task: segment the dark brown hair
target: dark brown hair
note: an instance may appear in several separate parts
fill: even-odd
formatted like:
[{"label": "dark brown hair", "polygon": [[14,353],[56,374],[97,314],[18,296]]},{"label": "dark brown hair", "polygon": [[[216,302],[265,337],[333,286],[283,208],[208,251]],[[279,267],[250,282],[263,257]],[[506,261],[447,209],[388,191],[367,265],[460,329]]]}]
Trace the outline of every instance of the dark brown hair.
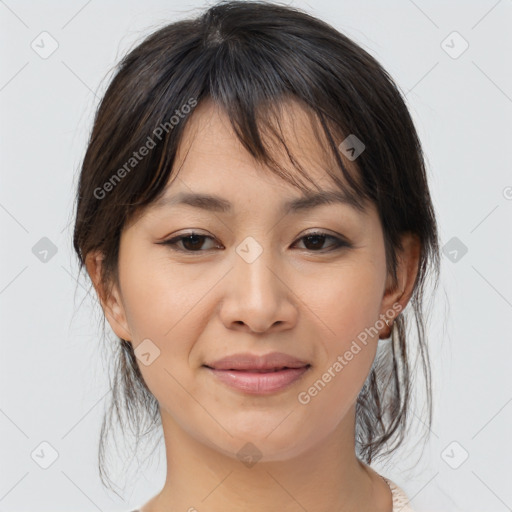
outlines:
[{"label": "dark brown hair", "polygon": [[[359,457],[368,463],[395,450],[402,443],[410,416],[413,373],[410,341],[406,333],[409,321],[414,320],[418,339],[417,350],[425,378],[427,405],[426,425],[430,428],[432,417],[429,358],[425,339],[424,282],[432,269],[436,287],[440,268],[437,226],[428,186],[423,153],[413,122],[398,87],[379,63],[356,43],[326,23],[298,9],[267,2],[251,1],[220,2],[194,18],[171,23],[149,35],[123,58],[98,107],[79,178],[73,244],[83,271],[86,256],[97,249],[104,254],[102,281],[105,291],[117,281],[119,241],[124,226],[148,205],[160,197],[170,177],[177,172],[172,168],[183,131],[198,104],[208,98],[225,110],[240,141],[250,154],[300,190],[307,189],[275,162],[262,134],[271,133],[284,147],[293,165],[306,180],[308,175],[293,158],[277,129],[277,107],[290,97],[305,107],[318,121],[336,165],[329,171],[336,183],[356,202],[370,201],[376,205],[383,227],[388,272],[396,279],[397,249],[401,249],[400,236],[408,231],[417,235],[422,245],[417,278],[409,306],[394,321],[391,339],[378,354],[356,403],[356,449]],[[129,424],[138,441],[159,426],[158,403],[143,381],[131,343],[126,340],[117,340],[112,381],[112,402],[103,422],[99,450],[100,475],[104,484],[106,439],[115,413],[123,430]],[[357,172],[355,177],[340,156],[339,144],[352,133],[366,145],[355,161]],[[150,149],[143,158],[134,160],[134,152],[145,146]]]}]

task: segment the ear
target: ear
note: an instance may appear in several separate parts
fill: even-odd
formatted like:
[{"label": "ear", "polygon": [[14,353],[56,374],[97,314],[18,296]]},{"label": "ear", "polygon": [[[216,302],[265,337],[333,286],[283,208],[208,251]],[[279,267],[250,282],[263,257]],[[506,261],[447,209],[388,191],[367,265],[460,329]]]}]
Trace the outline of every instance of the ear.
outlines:
[{"label": "ear", "polygon": [[100,251],[93,251],[86,256],[85,265],[88,273],[92,281],[102,307],[104,313],[114,333],[120,338],[127,341],[131,341],[132,337],[126,320],[126,316],[120,293],[115,284],[112,285],[112,290],[108,295],[101,281],[102,267],[104,256]]},{"label": "ear", "polygon": [[[411,298],[418,273],[421,251],[421,243],[418,235],[409,232],[402,235],[401,239],[402,243],[402,250],[397,252],[397,283],[393,283],[392,276],[388,275],[386,282],[386,288],[382,302],[381,318],[387,318],[391,327],[392,322],[405,308]],[[388,333],[386,337],[390,337],[390,327]]]}]

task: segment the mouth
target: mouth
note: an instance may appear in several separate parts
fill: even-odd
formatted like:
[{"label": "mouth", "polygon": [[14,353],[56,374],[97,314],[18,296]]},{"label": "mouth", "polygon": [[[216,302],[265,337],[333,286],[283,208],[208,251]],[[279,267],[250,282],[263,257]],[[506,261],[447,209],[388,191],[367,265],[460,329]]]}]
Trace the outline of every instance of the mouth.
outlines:
[{"label": "mouth", "polygon": [[244,393],[256,395],[266,395],[283,391],[297,382],[310,369],[311,365],[307,364],[299,367],[289,367],[285,366],[261,369],[262,368],[233,368],[219,369],[207,365],[203,365],[217,380],[231,388]]},{"label": "mouth", "polygon": [[293,370],[312,366],[308,364],[307,365],[294,367],[287,367],[285,366],[281,367],[269,368],[265,369],[251,368],[224,368],[220,369],[206,365],[202,365],[205,367],[213,370],[226,371],[248,372],[255,373],[269,373],[276,372],[284,370]]}]

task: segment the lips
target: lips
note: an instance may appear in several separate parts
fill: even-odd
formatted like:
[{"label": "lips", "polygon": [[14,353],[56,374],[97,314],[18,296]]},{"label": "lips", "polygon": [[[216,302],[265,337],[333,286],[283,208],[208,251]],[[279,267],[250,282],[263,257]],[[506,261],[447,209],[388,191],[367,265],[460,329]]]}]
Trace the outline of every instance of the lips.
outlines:
[{"label": "lips", "polygon": [[242,371],[263,372],[278,371],[284,369],[295,369],[310,366],[307,361],[279,352],[275,352],[263,355],[258,355],[247,353],[242,353],[231,355],[210,363],[205,364],[207,367],[218,370],[233,370]]},{"label": "lips", "polygon": [[290,356],[283,353],[273,353],[261,356],[246,353],[232,355],[204,365],[219,381],[236,390],[244,393],[264,395],[278,392],[287,388],[297,381],[308,371],[311,366],[307,361]]}]

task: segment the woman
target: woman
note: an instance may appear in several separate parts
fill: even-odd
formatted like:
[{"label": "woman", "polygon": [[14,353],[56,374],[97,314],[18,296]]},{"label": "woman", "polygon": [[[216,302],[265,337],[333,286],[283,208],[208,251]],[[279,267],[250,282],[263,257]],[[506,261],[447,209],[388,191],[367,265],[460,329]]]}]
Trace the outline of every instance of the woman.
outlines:
[{"label": "woman", "polygon": [[[167,478],[161,491],[140,508],[140,512],[241,510],[382,511],[410,510],[405,492],[368,465],[378,457],[391,453],[404,441],[410,410],[410,351],[418,350],[427,388],[428,424],[431,420],[429,362],[424,333],[423,301],[425,277],[439,272],[438,235],[420,143],[408,110],[393,80],[369,54],[329,25],[297,9],[269,3],[235,1],[217,4],[196,18],[170,24],[152,34],[123,59],[98,109],[78,184],[74,246],[81,265],[90,276],[110,326],[119,340],[111,413],[104,421],[100,446],[100,471],[104,477],[103,457],[111,414],[116,412],[121,425],[131,422],[142,440],[145,418],[152,430],[162,428],[167,459]],[[418,336],[415,348],[407,333],[410,321],[416,321]]]}]

